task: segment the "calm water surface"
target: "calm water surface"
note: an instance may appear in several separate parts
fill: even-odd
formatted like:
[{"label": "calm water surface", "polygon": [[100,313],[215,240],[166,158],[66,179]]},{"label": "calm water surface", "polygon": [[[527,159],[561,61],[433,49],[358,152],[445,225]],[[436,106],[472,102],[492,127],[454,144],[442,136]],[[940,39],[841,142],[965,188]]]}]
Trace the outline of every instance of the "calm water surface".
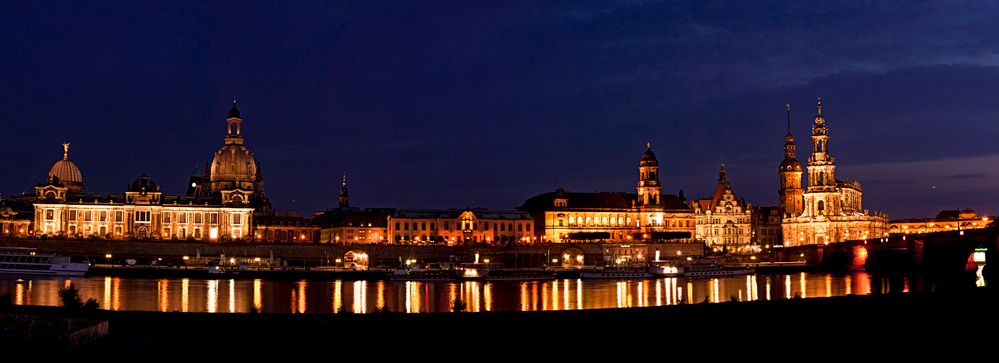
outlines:
[{"label": "calm water surface", "polygon": [[[383,307],[391,311],[420,312],[445,312],[451,310],[451,302],[459,296],[466,302],[468,311],[523,311],[612,308],[671,305],[683,303],[788,299],[799,294],[805,298],[872,293],[872,278],[863,271],[849,274],[803,273],[768,275],[754,275],[709,279],[664,278],[644,280],[596,280],[564,279],[539,282],[410,282],[388,281],[223,279],[85,277],[63,278],[42,277],[21,280],[0,277],[0,293],[9,291],[18,305],[59,306],[58,290],[72,282],[78,287],[85,298],[96,298],[102,309],[122,310],[232,313],[250,311],[307,313],[347,311],[364,314]],[[893,290],[909,291],[908,280],[874,282],[886,291],[891,283]]]}]

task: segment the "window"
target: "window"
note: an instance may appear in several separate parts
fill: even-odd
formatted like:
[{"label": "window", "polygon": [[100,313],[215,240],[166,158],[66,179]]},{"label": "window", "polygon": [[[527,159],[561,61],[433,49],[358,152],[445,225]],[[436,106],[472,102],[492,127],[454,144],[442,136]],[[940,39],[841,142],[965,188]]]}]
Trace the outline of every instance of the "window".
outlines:
[{"label": "window", "polygon": [[489,230],[489,225],[487,221],[485,224],[484,222],[484,230]]},{"label": "window", "polygon": [[72,221],[76,221],[77,219],[77,211],[75,210],[70,210],[69,213],[69,220]]},{"label": "window", "polygon": [[404,230],[409,230],[409,224],[408,222],[403,224]]},{"label": "window", "polygon": [[563,222],[564,220],[560,218],[559,220],[558,218],[558,226],[561,227],[563,226]]},{"label": "window", "polygon": [[241,225],[242,223],[242,214],[238,214],[238,213],[232,215],[232,224],[237,225]]},{"label": "window", "polygon": [[422,222],[424,223],[421,223],[421,230],[427,230],[427,226],[426,222]]},{"label": "window", "polygon": [[101,211],[100,214],[99,221],[104,222],[106,222],[108,218],[108,214],[107,211]]},{"label": "window", "polygon": [[531,231],[531,224],[527,224],[526,227],[526,231],[529,231],[527,232]]},{"label": "window", "polygon": [[185,212],[181,212],[180,214],[179,212],[177,218],[179,223],[187,223],[187,213]]},{"label": "window", "polygon": [[449,231],[450,229],[450,224],[449,222],[445,222],[444,225],[444,229],[445,231]]},{"label": "window", "polygon": [[499,224],[500,227],[500,231],[505,231],[505,225]]},{"label": "window", "polygon": [[508,228],[508,230],[512,232],[513,230],[513,225],[514,224],[510,223],[507,228]]},{"label": "window", "polygon": [[163,214],[163,219],[164,223],[171,223],[172,219],[172,212],[167,212]]},{"label": "window", "polygon": [[88,210],[84,212],[84,221],[88,222],[91,221],[92,221],[92,212]]},{"label": "window", "polygon": [[194,231],[194,238],[197,239],[201,239],[201,230],[196,228]]},{"label": "window", "polygon": [[395,229],[398,230],[400,229],[400,224],[401,223],[397,222],[395,224]]},{"label": "window", "polygon": [[216,212],[212,212],[210,215],[210,224],[218,224],[218,213]]},{"label": "window", "polygon": [[115,222],[122,222],[123,220],[123,211],[115,211]]},{"label": "window", "polygon": [[818,203],[817,208],[819,212],[819,214],[823,214],[824,208],[824,201],[820,200]]},{"label": "window", "polygon": [[150,212],[148,211],[137,211],[136,214],[136,221],[139,222],[150,222]]},{"label": "window", "polygon": [[[199,224],[203,223],[203,218],[202,213],[198,212],[200,213],[194,213],[194,223]],[[196,229],[196,235],[198,234]],[[196,236],[196,238],[201,238],[197,236]]]},{"label": "window", "polygon": [[523,230],[523,226],[522,224],[518,224],[517,226],[517,230],[518,232],[522,232]]},{"label": "window", "polygon": [[430,229],[431,231],[435,230],[435,223],[431,222],[430,225]]},{"label": "window", "polygon": [[53,220],[54,218],[54,211],[51,209],[47,209],[45,212],[45,216],[46,220]]}]

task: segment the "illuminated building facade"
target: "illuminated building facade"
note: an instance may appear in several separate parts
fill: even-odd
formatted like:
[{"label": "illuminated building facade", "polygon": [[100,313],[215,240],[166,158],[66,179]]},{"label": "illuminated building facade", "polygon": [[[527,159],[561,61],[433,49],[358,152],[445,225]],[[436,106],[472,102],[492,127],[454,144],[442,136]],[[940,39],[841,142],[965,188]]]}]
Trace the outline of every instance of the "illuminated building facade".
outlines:
[{"label": "illuminated building facade", "polygon": [[753,239],[751,244],[755,249],[768,248],[772,248],[783,245],[782,228],[783,211],[778,206],[764,207],[758,207],[754,206],[752,209],[752,221]]},{"label": "illuminated building facade", "polygon": [[736,197],[727,178],[727,171],[723,163],[719,173],[718,184],[711,198],[694,200],[690,204],[696,214],[696,229],[695,238],[706,243],[707,247],[726,251],[730,253],[745,253],[752,252],[750,246],[753,234],[752,227],[752,210],[751,205]]},{"label": "illuminated building facade", "polygon": [[33,208],[30,203],[25,203],[21,201],[5,200],[0,195],[0,237],[17,238],[23,238],[29,236],[32,232]]},{"label": "illuminated building facade", "polygon": [[253,235],[254,240],[258,242],[277,243],[314,243],[318,241],[319,233],[319,228],[313,225],[311,221],[301,216],[294,212],[276,212],[263,215],[255,215],[253,219],[253,226],[254,230]]},{"label": "illuminated building facade", "polygon": [[165,239],[214,241],[244,238],[250,231],[253,208],[241,205],[218,205],[209,200],[182,196],[163,196],[159,187],[150,177],[143,175],[131,183],[124,194],[99,194],[75,193],[51,176],[49,182],[35,187],[37,199],[34,205],[34,220],[35,234],[76,238],[130,239]]},{"label": "illuminated building facade", "polygon": [[166,239],[216,241],[251,239],[254,211],[266,213],[270,211],[270,205],[265,196],[262,173],[251,152],[245,146],[242,131],[242,117],[234,101],[226,119],[227,134],[221,147],[204,173],[197,171],[190,178],[186,195],[179,196],[163,195],[159,186],[150,177],[142,175],[130,184],[124,194],[99,194],[85,193],[81,169],[69,158],[69,143],[63,143],[63,157],[54,164],[48,173],[46,182],[35,186],[33,228],[34,234],[76,238],[138,239]]},{"label": "illuminated building facade", "polygon": [[387,240],[396,243],[423,243],[447,245],[478,243],[497,245],[532,243],[534,224],[530,215],[523,212],[492,211],[483,209],[449,209],[445,210],[396,210],[387,217]]},{"label": "illuminated building facade", "polygon": [[396,210],[388,208],[367,208],[343,207],[322,214],[313,219],[320,231],[319,242],[324,243],[365,244],[387,242],[387,219]]},{"label": "illuminated building facade", "polygon": [[[821,99],[818,100],[818,112],[812,128],[812,152],[808,160],[808,186],[802,196],[802,210],[800,214],[796,213],[796,197],[785,200],[784,196],[793,195],[794,182],[787,183],[783,181],[785,175],[795,175],[784,169],[790,155],[787,150],[794,151],[793,144],[785,146],[785,159],[781,165],[782,187],[780,191],[782,206],[788,213],[782,223],[784,246],[790,246],[828,243],[881,237],[888,231],[887,214],[878,212],[870,213],[862,208],[862,190],[859,182],[852,180],[842,181],[835,178],[835,159],[829,151],[829,142],[828,129],[822,115]],[[788,143],[793,143],[789,132]],[[800,186],[800,174],[798,174],[798,182]]]},{"label": "illuminated building facade", "polygon": [[964,230],[984,228],[993,220],[987,216],[979,216],[974,210],[968,209],[963,210],[945,210],[940,212],[933,218],[904,219],[890,221],[888,230],[890,234],[916,234]]},{"label": "illuminated building facade", "polygon": [[678,195],[662,195],[658,160],[648,144],[639,163],[639,180],[636,194],[617,192],[600,192],[582,193],[568,192],[561,188],[554,192],[544,193],[528,199],[519,209],[531,214],[537,228],[534,234],[537,239],[544,242],[566,242],[587,240],[622,241],[637,239],[690,239],[694,234],[696,227],[695,213],[688,205],[681,190]]}]

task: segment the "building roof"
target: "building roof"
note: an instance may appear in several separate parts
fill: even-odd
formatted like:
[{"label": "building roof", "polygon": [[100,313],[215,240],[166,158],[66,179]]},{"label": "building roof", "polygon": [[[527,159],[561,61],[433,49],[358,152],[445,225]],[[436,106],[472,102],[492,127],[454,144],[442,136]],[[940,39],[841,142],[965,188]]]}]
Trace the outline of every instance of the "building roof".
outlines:
[{"label": "building roof", "polygon": [[523,203],[518,209],[522,211],[531,212],[538,212],[554,208],[554,201],[557,197],[560,199],[567,199],[567,207],[564,209],[625,209],[632,208],[634,203],[637,199],[637,195],[632,193],[612,192],[588,192],[584,193],[566,192],[562,189],[557,190],[559,191],[540,194],[530,198]]},{"label": "building roof", "polygon": [[443,219],[455,219],[467,211],[471,211],[477,219],[502,220],[528,220],[532,218],[528,213],[520,211],[495,211],[484,209],[416,209],[412,210],[397,210],[391,214],[391,218],[424,219],[440,218]]}]

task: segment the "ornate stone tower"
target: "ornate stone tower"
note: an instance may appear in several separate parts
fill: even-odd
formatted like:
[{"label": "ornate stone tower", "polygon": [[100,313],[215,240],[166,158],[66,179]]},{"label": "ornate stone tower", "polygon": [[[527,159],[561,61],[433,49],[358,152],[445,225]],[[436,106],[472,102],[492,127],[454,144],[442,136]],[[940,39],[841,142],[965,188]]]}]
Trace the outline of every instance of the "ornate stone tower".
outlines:
[{"label": "ornate stone tower", "polygon": [[659,164],[655,155],[651,150],[651,144],[647,142],[647,149],[643,154],[639,165],[640,178],[637,189],[638,197],[637,202],[638,206],[657,206],[661,205],[660,198],[661,185],[659,179]]},{"label": "ornate stone tower", "polygon": [[817,104],[817,114],[812,129],[812,152],[808,160],[808,187],[806,192],[807,196],[805,206],[811,216],[824,215],[840,214],[841,208],[835,175],[835,159],[829,152],[828,147],[829,135],[822,113],[821,98],[819,98]]},{"label": "ornate stone tower", "polygon": [[785,216],[794,217],[801,215],[803,208],[802,169],[800,162],[796,161],[796,148],[790,126],[791,118],[790,114],[791,106],[789,103],[785,105],[787,113],[787,132],[784,149],[785,153],[785,159],[781,162],[778,173],[780,178],[779,189],[780,206]]},{"label": "ornate stone tower", "polygon": [[346,173],[344,173],[341,186],[339,197],[339,208],[345,208],[349,207],[349,198],[347,184],[347,177]]},{"label": "ornate stone tower", "polygon": [[809,189],[822,189],[835,187],[835,158],[828,152],[828,131],[822,113],[821,98],[819,98],[817,104],[817,114],[812,129],[812,152],[808,160],[808,182]]}]

